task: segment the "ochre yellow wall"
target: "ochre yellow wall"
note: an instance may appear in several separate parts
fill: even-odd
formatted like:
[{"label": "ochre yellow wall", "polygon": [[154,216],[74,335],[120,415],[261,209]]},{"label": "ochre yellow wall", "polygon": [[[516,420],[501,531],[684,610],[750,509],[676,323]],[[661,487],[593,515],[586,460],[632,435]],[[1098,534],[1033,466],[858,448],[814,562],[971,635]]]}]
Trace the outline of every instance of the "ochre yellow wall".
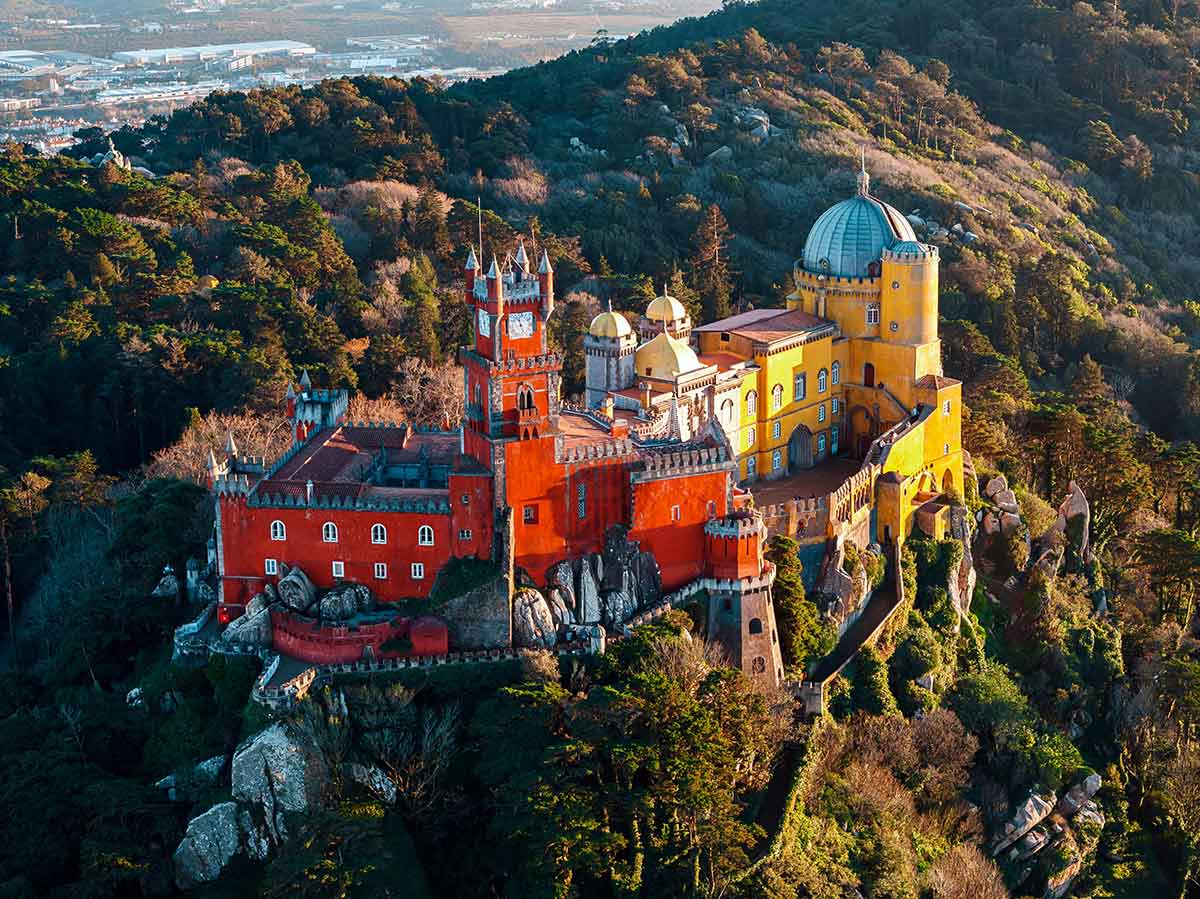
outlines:
[{"label": "ochre yellow wall", "polygon": [[[916,345],[929,343],[937,339],[938,289],[938,262],[936,257],[906,257],[902,260],[892,258],[885,252],[880,280],[881,306],[881,338],[886,342]],[[894,322],[897,330],[891,330]]]}]

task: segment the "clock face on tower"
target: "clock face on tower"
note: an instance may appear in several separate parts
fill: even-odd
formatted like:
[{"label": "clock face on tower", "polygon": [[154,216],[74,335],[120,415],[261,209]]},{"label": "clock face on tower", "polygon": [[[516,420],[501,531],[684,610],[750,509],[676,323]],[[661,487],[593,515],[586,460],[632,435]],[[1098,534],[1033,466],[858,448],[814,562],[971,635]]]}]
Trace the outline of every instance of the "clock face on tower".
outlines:
[{"label": "clock face on tower", "polygon": [[477,328],[480,335],[484,337],[490,337],[490,317],[487,311],[483,309],[479,309],[477,318],[478,322]]},{"label": "clock face on tower", "polygon": [[534,317],[533,313],[529,311],[515,313],[508,315],[508,338],[515,339],[532,337],[534,333]]}]

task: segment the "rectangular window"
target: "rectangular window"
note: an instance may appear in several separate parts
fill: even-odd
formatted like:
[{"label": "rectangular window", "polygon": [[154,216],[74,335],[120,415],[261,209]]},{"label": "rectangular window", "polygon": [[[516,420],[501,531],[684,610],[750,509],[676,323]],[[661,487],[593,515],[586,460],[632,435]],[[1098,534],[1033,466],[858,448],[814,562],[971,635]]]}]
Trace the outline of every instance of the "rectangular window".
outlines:
[{"label": "rectangular window", "polygon": [[877,325],[880,321],[880,306],[876,303],[870,303],[866,309],[866,324],[871,325]]},{"label": "rectangular window", "polygon": [[423,563],[412,563],[411,568],[411,577],[415,580],[422,580],[425,576],[425,567]]},{"label": "rectangular window", "polygon": [[266,575],[275,576],[278,572],[277,560],[273,559],[264,559],[264,571]]},{"label": "rectangular window", "polygon": [[943,402],[943,414],[948,416],[951,412],[951,400],[948,399]]},{"label": "rectangular window", "polygon": [[681,520],[681,507],[678,505],[673,505],[671,509],[671,520],[677,522]]},{"label": "rectangular window", "polygon": [[729,342],[730,338],[730,334],[727,332],[721,332],[720,338],[722,342]]},{"label": "rectangular window", "polygon": [[461,495],[461,504],[464,506],[469,506],[470,502],[470,498],[469,495],[465,493]]},{"label": "rectangular window", "polygon": [[831,399],[831,414],[836,417],[839,413],[840,409],[840,399],[836,397]]},{"label": "rectangular window", "polygon": [[374,563],[374,577],[379,580],[387,580],[387,567],[386,563]]},{"label": "rectangular window", "polygon": [[527,505],[523,507],[522,516],[523,523],[537,523],[537,509],[536,505]]},{"label": "rectangular window", "polygon": [[341,561],[334,561],[332,564],[332,576],[339,579],[344,577],[344,563]]},{"label": "rectangular window", "polygon": [[772,431],[772,435],[774,439],[781,439],[782,429],[782,422],[778,420],[773,422]]},{"label": "rectangular window", "polygon": [[709,500],[707,506],[708,515],[710,518],[716,516],[717,510],[717,503],[713,500]]},{"label": "rectangular window", "polygon": [[818,422],[824,422],[826,419],[826,408],[824,402],[818,406]]},{"label": "rectangular window", "polygon": [[794,401],[804,400],[806,396],[806,375],[803,373],[798,373],[794,375]]},{"label": "rectangular window", "polygon": [[772,465],[773,471],[779,472],[782,467],[782,454],[780,450],[777,449],[772,452]]},{"label": "rectangular window", "polygon": [[754,431],[751,429],[746,432],[746,437],[745,442],[746,448],[750,448],[754,446],[755,438]]},{"label": "rectangular window", "polygon": [[464,541],[468,541],[472,539],[472,531],[469,529],[460,529],[459,534],[459,539]]},{"label": "rectangular window", "polygon": [[582,484],[577,484],[577,515],[580,520],[585,519],[587,514],[587,494],[586,485]]}]

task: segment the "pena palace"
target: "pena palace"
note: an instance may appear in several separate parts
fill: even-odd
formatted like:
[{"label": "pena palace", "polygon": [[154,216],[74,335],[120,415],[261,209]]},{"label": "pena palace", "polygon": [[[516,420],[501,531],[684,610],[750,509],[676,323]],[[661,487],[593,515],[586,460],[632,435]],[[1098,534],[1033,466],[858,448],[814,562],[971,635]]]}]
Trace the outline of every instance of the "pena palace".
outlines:
[{"label": "pena palace", "polygon": [[[403,652],[436,654],[471,645],[551,645],[589,627],[617,637],[631,620],[690,595],[704,597],[708,636],[725,644],[734,663],[768,685],[784,681],[771,598],[774,569],[763,553],[767,536],[784,533],[798,540],[809,590],[847,543],[894,557],[914,527],[940,539],[947,531],[951,496],[963,490],[960,382],[943,376],[938,331],[938,250],[918,241],[907,218],[872,194],[865,170],[855,194],[820,215],[807,237],[785,308],[756,309],[698,327],[675,297],[657,296],[636,323],[608,309],[593,318],[584,339],[586,391],[583,403],[570,406],[559,397],[562,359],[549,345],[548,324],[555,309],[554,272],[544,250],[535,264],[522,243],[484,270],[473,249],[466,261],[464,297],[474,319],[474,343],[459,350],[465,396],[465,421],[453,432],[346,421],[347,392],[313,387],[307,375],[286,396],[294,443],[276,461],[239,456],[231,439],[224,459],[209,457],[210,481],[216,504],[217,619],[232,638],[254,618],[257,637],[282,652],[315,662],[342,662]],[[494,566],[499,586],[444,601],[438,580],[464,565]]]}]

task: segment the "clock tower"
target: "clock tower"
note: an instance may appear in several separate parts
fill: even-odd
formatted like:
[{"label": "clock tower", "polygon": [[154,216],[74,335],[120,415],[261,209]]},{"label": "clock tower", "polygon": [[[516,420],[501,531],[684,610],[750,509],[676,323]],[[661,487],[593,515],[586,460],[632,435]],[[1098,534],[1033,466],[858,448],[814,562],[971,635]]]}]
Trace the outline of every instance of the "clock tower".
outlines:
[{"label": "clock tower", "polygon": [[561,358],[548,350],[547,324],[554,308],[553,271],[545,250],[535,272],[522,241],[514,253],[506,254],[503,265],[494,255],[486,272],[482,274],[473,248],[465,266],[465,296],[474,324],[474,344],[461,352],[460,359],[465,371],[466,424],[464,430],[464,450],[494,472],[497,468],[496,446],[508,441],[533,439],[552,434],[558,418]]}]

